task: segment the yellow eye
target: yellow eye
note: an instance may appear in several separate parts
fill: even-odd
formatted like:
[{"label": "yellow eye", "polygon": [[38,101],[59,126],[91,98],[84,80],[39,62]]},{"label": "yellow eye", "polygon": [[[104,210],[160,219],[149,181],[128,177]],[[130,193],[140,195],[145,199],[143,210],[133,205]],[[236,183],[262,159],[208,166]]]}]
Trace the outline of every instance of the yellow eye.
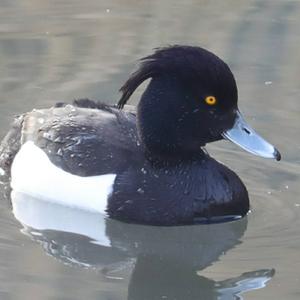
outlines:
[{"label": "yellow eye", "polygon": [[213,96],[207,96],[205,99],[206,104],[211,105],[215,105],[217,103],[217,99]]}]

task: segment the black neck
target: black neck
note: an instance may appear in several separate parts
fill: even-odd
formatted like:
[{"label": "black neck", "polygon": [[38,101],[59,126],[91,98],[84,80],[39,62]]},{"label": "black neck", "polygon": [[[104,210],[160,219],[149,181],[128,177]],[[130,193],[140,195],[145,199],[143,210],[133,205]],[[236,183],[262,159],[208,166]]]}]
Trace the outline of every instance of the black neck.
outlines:
[{"label": "black neck", "polygon": [[191,103],[195,102],[189,88],[184,86],[182,82],[175,77],[167,76],[160,76],[162,77],[152,79],[144,93],[138,105],[137,121],[139,136],[146,148],[152,155],[174,157],[190,157],[202,153],[201,146],[205,146],[205,139],[201,137],[201,131],[194,129],[194,125],[202,121],[196,119],[196,114],[193,114],[193,108],[188,107]]}]

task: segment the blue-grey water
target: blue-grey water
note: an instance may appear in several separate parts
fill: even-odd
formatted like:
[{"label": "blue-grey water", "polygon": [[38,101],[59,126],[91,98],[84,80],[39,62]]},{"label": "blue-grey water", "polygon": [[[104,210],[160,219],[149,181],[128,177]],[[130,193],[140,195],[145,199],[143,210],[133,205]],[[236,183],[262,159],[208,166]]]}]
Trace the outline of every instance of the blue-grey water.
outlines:
[{"label": "blue-grey water", "polygon": [[[76,299],[96,300],[217,299],[300,299],[300,150],[299,134],[300,124],[300,0],[252,0],[176,1],[172,0],[50,1],[0,0],[0,138],[6,134],[13,116],[35,108],[47,107],[58,101],[70,101],[75,98],[86,97],[115,103],[119,96],[118,90],[136,64],[137,59],[150,53],[155,47],[173,44],[188,44],[206,47],[220,56],[229,64],[236,77],[239,89],[239,103],[241,109],[253,127],[281,150],[283,161],[277,162],[251,156],[228,142],[218,142],[207,147],[211,154],[238,173],[247,186],[251,199],[251,212],[247,218],[233,223],[172,228],[161,228],[124,224],[94,215],[52,206],[19,196],[18,206],[1,194],[0,212],[0,299],[8,300],[45,299],[57,300]],[[135,94],[131,103],[137,102],[143,86]],[[100,228],[105,228],[107,234],[101,237]]]}]

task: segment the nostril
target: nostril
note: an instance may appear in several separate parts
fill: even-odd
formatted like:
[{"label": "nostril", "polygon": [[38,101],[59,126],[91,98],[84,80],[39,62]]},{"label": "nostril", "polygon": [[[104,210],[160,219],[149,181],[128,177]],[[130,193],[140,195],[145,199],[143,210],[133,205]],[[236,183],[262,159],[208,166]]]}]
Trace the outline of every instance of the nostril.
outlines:
[{"label": "nostril", "polygon": [[251,132],[245,127],[243,127],[243,129],[246,133],[250,135]]}]

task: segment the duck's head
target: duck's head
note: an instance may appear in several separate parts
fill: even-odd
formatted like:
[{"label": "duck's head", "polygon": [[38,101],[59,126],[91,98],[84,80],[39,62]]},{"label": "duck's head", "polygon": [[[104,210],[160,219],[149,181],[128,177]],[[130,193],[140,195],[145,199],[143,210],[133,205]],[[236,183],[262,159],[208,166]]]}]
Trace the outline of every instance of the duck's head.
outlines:
[{"label": "duck's head", "polygon": [[156,155],[178,156],[195,154],[207,143],[219,140],[223,138],[230,140],[251,153],[265,157],[280,160],[280,154],[277,149],[262,138],[246,123],[238,108],[238,92],[234,77],[228,65],[212,53],[200,47],[182,46],[175,46],[158,49],[153,54],[142,59],[139,69],[134,73],[121,88],[122,96],[118,104],[121,109],[138,86],[147,79],[152,78],[138,105],[137,116],[137,125],[140,138],[147,151]]}]

